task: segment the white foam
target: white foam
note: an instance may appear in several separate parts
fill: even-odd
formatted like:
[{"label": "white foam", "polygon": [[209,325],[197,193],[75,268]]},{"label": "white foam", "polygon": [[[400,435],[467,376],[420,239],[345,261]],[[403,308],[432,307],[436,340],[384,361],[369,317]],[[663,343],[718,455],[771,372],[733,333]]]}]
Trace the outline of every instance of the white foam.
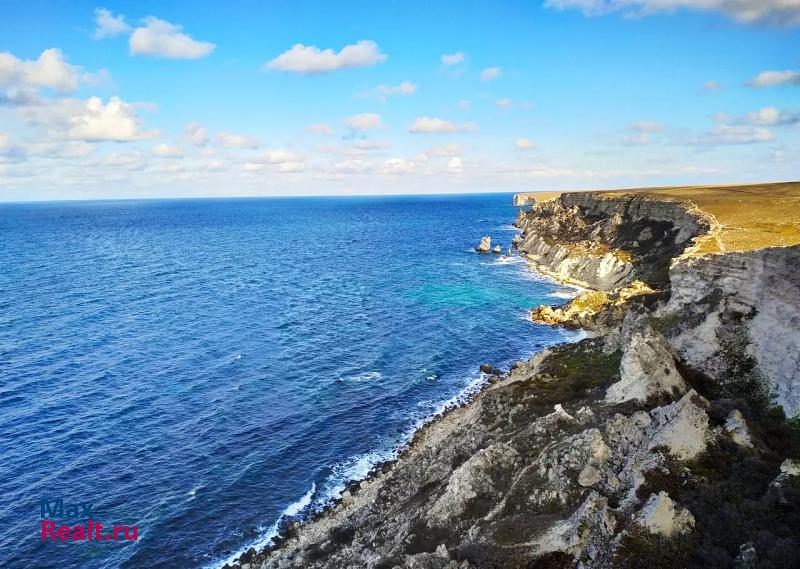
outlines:
[{"label": "white foam", "polygon": [[348,376],[339,376],[339,381],[343,381],[364,382],[374,381],[378,380],[382,378],[382,374],[378,371],[370,371],[365,373]]},{"label": "white foam", "polygon": [[311,488],[301,497],[287,506],[272,526],[266,530],[262,527],[257,529],[262,535],[254,541],[249,543],[225,559],[213,562],[213,564],[207,566],[207,569],[219,569],[226,564],[232,564],[244,553],[251,548],[251,547],[260,552],[263,548],[267,547],[278,534],[281,523],[287,518],[292,518],[296,516],[311,505],[316,491],[316,486],[313,482]]}]

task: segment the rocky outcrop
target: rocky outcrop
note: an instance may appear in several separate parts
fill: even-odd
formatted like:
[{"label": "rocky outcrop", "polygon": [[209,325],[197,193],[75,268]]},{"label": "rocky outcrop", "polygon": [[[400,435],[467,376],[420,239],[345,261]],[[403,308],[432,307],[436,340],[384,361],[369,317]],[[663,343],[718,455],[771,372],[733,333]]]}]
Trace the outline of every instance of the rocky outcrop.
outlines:
[{"label": "rocky outcrop", "polygon": [[474,250],[480,253],[489,253],[491,249],[491,236],[485,236],[481,238],[478,246]]},{"label": "rocky outcrop", "polygon": [[537,201],[536,194],[526,193],[517,193],[519,194],[514,194],[512,202],[514,206],[527,206],[534,205]]},{"label": "rocky outcrop", "polygon": [[611,197],[595,192],[564,193],[555,200],[537,203],[528,211],[520,210],[516,223],[523,231],[523,240],[518,246],[519,250],[527,254],[540,270],[563,280],[601,290],[613,290],[624,286],[638,279],[648,284],[660,286],[666,282],[670,260],[691,246],[694,238],[707,233],[714,225],[714,219],[685,203],[640,196]]}]

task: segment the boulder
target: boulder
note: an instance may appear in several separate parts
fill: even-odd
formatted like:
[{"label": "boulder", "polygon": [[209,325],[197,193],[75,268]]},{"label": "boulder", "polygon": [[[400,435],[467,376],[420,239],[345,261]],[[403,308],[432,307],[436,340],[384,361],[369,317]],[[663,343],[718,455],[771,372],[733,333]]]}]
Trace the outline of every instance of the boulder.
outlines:
[{"label": "boulder", "polygon": [[724,430],[731,438],[734,442],[742,446],[748,447],[752,447],[753,445],[751,440],[749,428],[742,414],[738,409],[734,409],[729,414],[726,419],[724,426]]},{"label": "boulder", "polygon": [[605,396],[606,401],[617,403],[633,400],[644,402],[651,398],[683,394],[686,390],[686,384],[677,369],[669,344],[662,335],[654,331],[650,325],[646,325],[641,329],[632,333],[629,341],[624,349],[620,367],[620,380],[609,387]]},{"label": "boulder", "polygon": [[503,253],[502,252],[502,248],[499,246],[501,245],[497,245],[492,249],[492,253],[497,254]]},{"label": "boulder", "polygon": [[491,236],[485,236],[481,238],[479,245],[474,249],[480,253],[489,253],[491,246]]},{"label": "boulder", "polygon": [[674,502],[667,493],[662,491],[657,494],[652,494],[635,518],[636,523],[651,533],[667,537],[690,532],[694,526],[695,520],[691,513],[685,508],[677,508]]}]

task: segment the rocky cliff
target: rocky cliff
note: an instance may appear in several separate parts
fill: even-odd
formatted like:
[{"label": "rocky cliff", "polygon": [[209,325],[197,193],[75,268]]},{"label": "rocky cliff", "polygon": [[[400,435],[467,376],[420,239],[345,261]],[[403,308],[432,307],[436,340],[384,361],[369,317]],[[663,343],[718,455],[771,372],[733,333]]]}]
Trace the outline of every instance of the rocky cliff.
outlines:
[{"label": "rocky cliff", "polygon": [[351,485],[337,504],[304,525],[286,527],[279,544],[267,551],[249,551],[239,560],[241,568],[531,568],[704,567],[771,568],[800,566],[800,476],[798,423],[785,418],[784,411],[798,408],[798,308],[800,304],[797,246],[697,257],[694,241],[719,229],[713,216],[687,203],[639,195],[610,196],[588,193],[566,194],[521,212],[517,221],[524,234],[517,247],[542,271],[592,287],[567,305],[534,309],[534,321],[587,328],[589,337],[579,342],[549,349],[497,376],[468,405],[453,409],[424,427],[397,461],[384,465],[365,481]]}]

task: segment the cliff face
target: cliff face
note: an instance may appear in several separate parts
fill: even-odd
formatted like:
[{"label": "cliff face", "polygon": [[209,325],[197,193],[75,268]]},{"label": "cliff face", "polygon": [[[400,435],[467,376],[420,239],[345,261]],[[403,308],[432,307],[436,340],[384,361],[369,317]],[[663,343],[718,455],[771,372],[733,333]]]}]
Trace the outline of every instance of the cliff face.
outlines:
[{"label": "cliff face", "polygon": [[539,307],[533,319],[585,327],[592,336],[577,343],[548,349],[497,377],[469,404],[439,417],[420,431],[402,457],[349,488],[334,507],[300,527],[285,528],[284,540],[273,551],[250,551],[239,560],[242,569],[303,567],[392,569],[547,568],[719,567],[786,568],[800,566],[800,473],[798,428],[783,418],[773,396],[788,410],[798,407],[799,246],[695,257],[692,241],[717,229],[714,219],[689,204],[640,196],[606,196],[586,193],[565,195],[521,212],[517,221],[524,233],[517,247],[544,271],[596,287],[560,308]]},{"label": "cliff face", "polygon": [[680,356],[692,367],[702,370],[723,388],[742,379],[742,375],[755,381],[764,381],[780,405],[791,415],[800,413],[800,246],[679,259],[670,271],[671,295],[669,301],[656,315],[666,323],[665,332]]},{"label": "cliff face", "polygon": [[595,192],[563,194],[554,200],[536,203],[529,211],[521,210],[516,223],[523,232],[523,240],[519,247],[543,272],[574,283],[602,290],[613,290],[637,280],[650,284],[663,285],[666,281],[670,260],[679,255],[689,246],[694,237],[708,233],[715,224],[712,217],[677,201],[659,200],[646,196],[606,197]]}]

